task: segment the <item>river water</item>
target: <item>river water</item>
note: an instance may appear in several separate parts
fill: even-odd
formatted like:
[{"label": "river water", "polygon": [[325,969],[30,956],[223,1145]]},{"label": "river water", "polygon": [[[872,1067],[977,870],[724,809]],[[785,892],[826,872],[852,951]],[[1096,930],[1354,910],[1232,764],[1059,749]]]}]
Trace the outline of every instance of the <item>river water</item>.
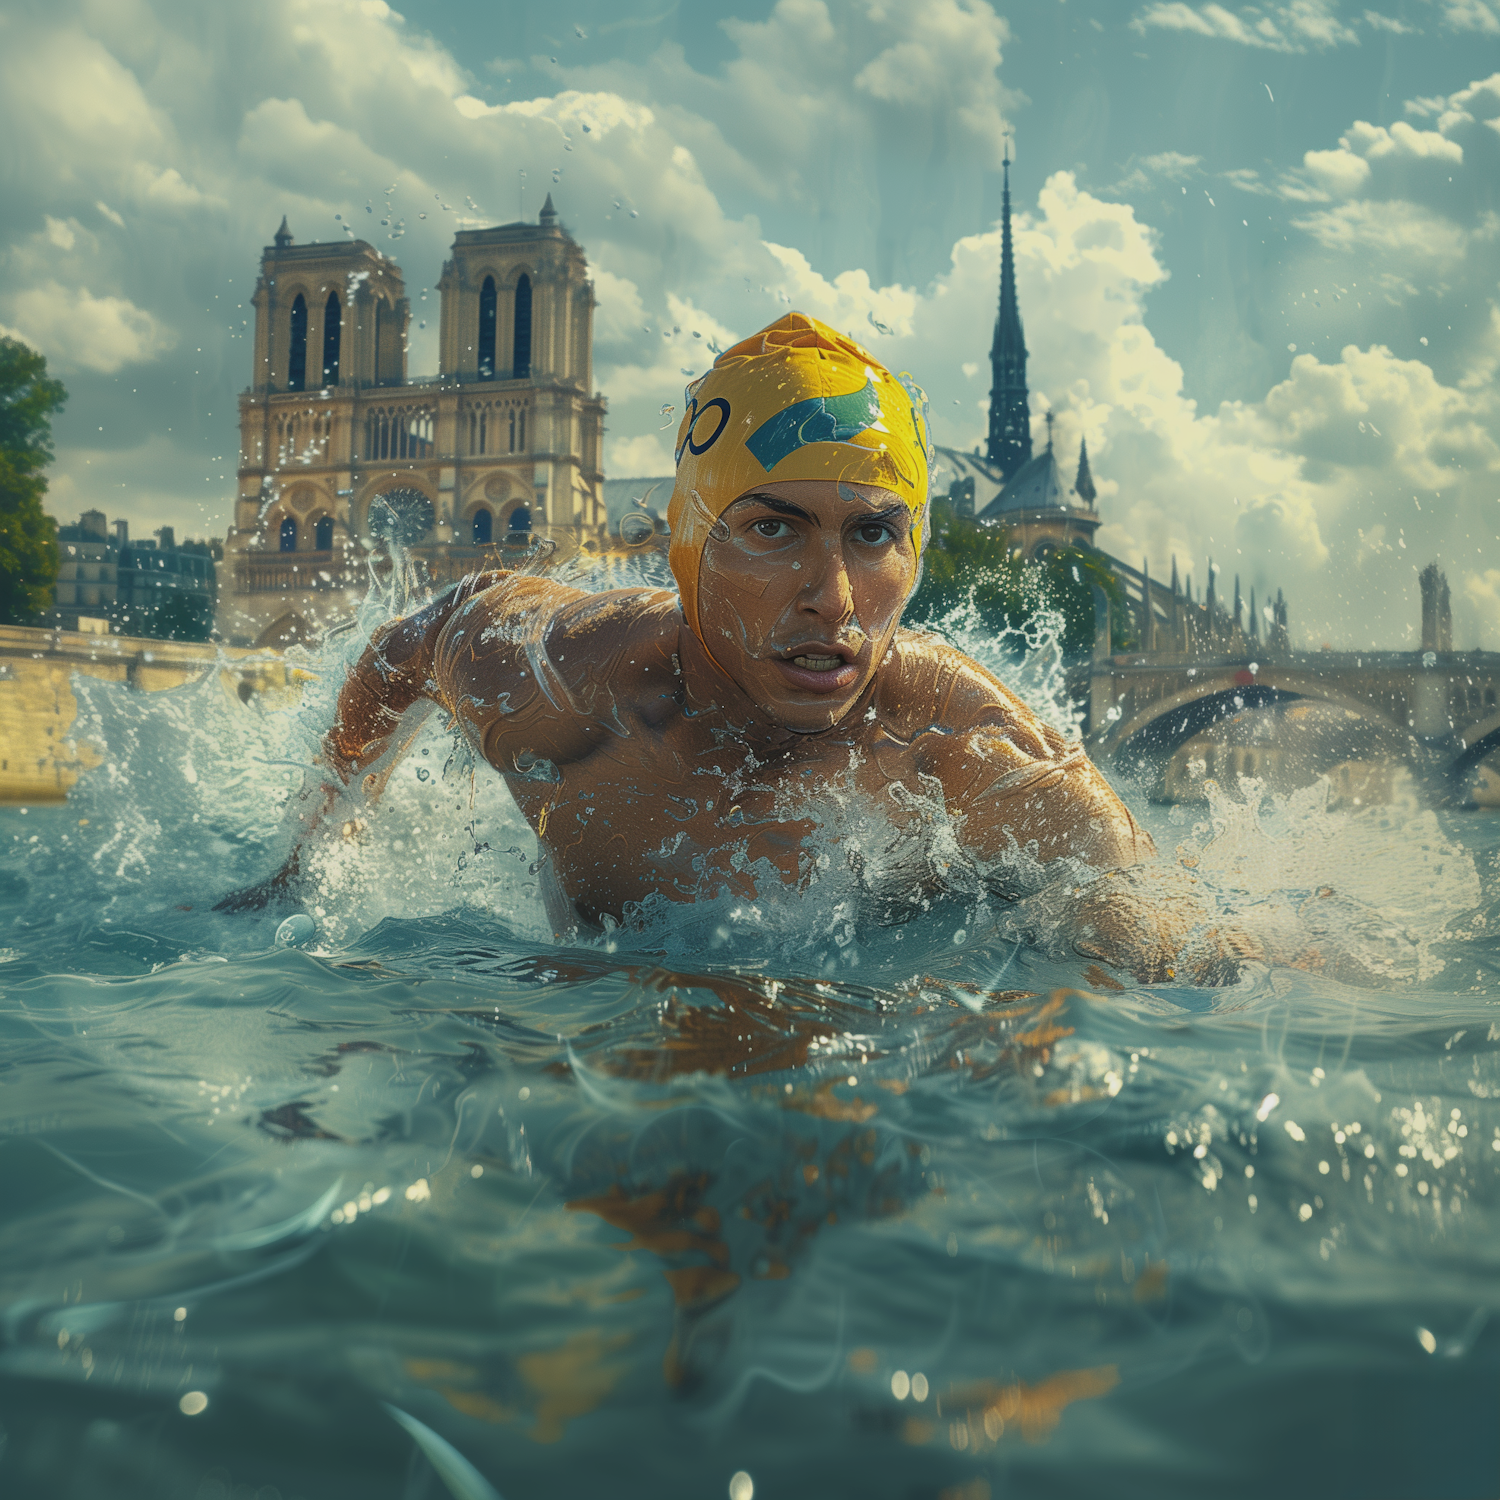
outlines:
[{"label": "river water", "polygon": [[488,1496],[1225,1496],[1476,1497],[1500,1490],[1500,905],[1500,818],[1405,807],[1329,813],[1317,790],[1278,802],[1164,810],[1123,789],[1165,851],[1233,893],[1336,889],[1372,939],[1400,946],[1407,980],[1378,990],[1271,968],[1222,990],[1139,986],[1017,946],[988,911],[939,905],[899,928],[856,931],[830,900],[702,909],[674,930],[559,945],[546,928],[530,871],[536,847],[501,786],[431,721],[397,772],[367,838],[326,866],[306,942],[277,944],[279,917],[214,914],[217,896],[267,873],[284,847],[283,812],[339,673],[331,653],[300,712],[231,697],[214,681],[151,697],[80,682],[80,730],[111,750],[62,808],[0,812],[0,1014],[5,1040],[0,1116],[0,1489],[6,1496],[176,1500],[479,1500]]}]

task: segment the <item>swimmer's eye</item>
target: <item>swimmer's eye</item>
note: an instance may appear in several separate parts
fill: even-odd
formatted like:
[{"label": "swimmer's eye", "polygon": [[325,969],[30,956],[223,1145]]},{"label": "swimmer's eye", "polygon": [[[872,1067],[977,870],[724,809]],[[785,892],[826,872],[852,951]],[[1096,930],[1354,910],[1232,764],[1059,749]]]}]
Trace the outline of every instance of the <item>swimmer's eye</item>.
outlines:
[{"label": "swimmer's eye", "polygon": [[755,521],[752,525],[751,530],[764,539],[773,540],[781,539],[792,535],[792,529],[787,522],[778,518],[770,517]]},{"label": "swimmer's eye", "polygon": [[895,532],[888,524],[881,522],[870,522],[857,527],[855,534],[861,543],[871,546],[879,546],[895,539]]}]

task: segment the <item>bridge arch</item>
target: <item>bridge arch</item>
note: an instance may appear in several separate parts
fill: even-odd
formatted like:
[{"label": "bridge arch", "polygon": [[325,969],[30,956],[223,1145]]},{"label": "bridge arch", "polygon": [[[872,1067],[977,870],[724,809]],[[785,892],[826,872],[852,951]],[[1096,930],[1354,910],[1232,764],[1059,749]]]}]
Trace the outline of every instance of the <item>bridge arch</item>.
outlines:
[{"label": "bridge arch", "polygon": [[1097,757],[1137,767],[1145,761],[1166,760],[1180,746],[1204,730],[1247,709],[1296,700],[1318,701],[1342,708],[1405,739],[1409,728],[1362,698],[1339,689],[1315,673],[1263,669],[1254,677],[1241,667],[1203,673],[1189,687],[1144,705],[1109,728],[1097,741]]},{"label": "bridge arch", "polygon": [[1462,733],[1460,751],[1448,768],[1448,775],[1456,777],[1465,775],[1490,754],[1500,749],[1500,713],[1493,713],[1486,718],[1466,728]]}]

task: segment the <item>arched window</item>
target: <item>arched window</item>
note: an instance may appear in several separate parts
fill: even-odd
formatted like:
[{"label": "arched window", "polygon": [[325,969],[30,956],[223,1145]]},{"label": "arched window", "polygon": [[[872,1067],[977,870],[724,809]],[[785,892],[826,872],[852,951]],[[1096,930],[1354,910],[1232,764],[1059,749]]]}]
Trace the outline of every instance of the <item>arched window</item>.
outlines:
[{"label": "arched window", "polygon": [[518,281],[515,294],[514,354],[512,365],[512,379],[529,379],[531,372],[531,332],[532,290],[529,277],[523,274]]},{"label": "arched window", "polygon": [[508,524],[509,531],[514,534],[525,534],[530,532],[531,526],[531,513],[528,507],[523,504],[519,506],[511,513]]},{"label": "arched window", "polygon": [[492,540],[492,533],[493,521],[491,510],[482,507],[474,513],[472,524],[472,540],[475,545],[489,545]]},{"label": "arched window", "polygon": [[325,309],[324,319],[323,358],[322,382],[325,387],[339,384],[340,347],[341,343],[341,306],[336,293],[330,293]]},{"label": "arched window", "polygon": [[279,534],[279,547],[281,552],[295,552],[297,547],[298,524],[293,517],[287,517],[281,522]]},{"label": "arched window", "polygon": [[331,517],[323,516],[317,520],[315,528],[315,550],[320,552],[331,551],[333,542],[333,521]]},{"label": "arched window", "polygon": [[299,293],[295,299],[290,313],[290,346],[287,388],[293,391],[305,390],[307,343],[307,307],[304,297]]},{"label": "arched window", "polygon": [[486,276],[480,293],[479,314],[478,371],[480,378],[487,380],[494,379],[496,374],[497,291],[493,277]]}]

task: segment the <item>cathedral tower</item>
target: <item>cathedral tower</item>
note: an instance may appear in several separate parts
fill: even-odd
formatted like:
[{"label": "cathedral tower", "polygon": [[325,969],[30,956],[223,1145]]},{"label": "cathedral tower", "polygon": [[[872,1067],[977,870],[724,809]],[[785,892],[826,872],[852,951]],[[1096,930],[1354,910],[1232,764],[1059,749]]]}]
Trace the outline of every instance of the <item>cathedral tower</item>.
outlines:
[{"label": "cathedral tower", "polygon": [[401,384],[406,376],[405,342],[410,313],[400,269],[363,240],[295,245],[284,216],[272,244],[263,251],[260,276],[252,301],[256,312],[253,387],[258,392],[317,392],[338,387]]},{"label": "cathedral tower", "polygon": [[[582,247],[562,228],[549,193],[535,225],[523,222],[458,232],[437,287],[441,295],[439,366],[441,377],[461,387],[457,451],[470,458],[530,453],[536,460],[527,507],[534,519],[592,534],[603,528],[602,485],[603,403],[592,394],[592,319],[595,293]],[[503,507],[510,498],[496,481],[487,481],[488,493],[460,500],[460,512],[499,498]]]},{"label": "cathedral tower", "polygon": [[993,375],[986,456],[1007,481],[1032,457],[1026,370],[1027,355],[1017,298],[1014,267],[1008,170],[1009,161],[1007,144],[1003,169],[1001,277],[999,313],[995,326],[991,357]]}]

